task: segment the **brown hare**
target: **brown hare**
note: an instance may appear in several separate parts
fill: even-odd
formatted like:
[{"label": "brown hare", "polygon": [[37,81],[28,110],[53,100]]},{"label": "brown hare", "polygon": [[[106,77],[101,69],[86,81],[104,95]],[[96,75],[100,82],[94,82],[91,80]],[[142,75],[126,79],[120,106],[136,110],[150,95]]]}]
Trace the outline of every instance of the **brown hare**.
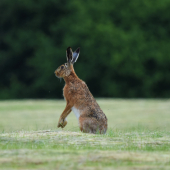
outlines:
[{"label": "brown hare", "polygon": [[66,101],[66,106],[63,112],[60,117],[58,124],[58,127],[64,128],[65,127],[67,123],[66,118],[71,111],[73,111],[78,119],[79,125],[81,131],[87,133],[98,133],[102,134],[106,133],[107,129],[107,119],[105,115],[99,106],[85,83],[85,82],[80,79],[79,79],[74,70],[73,65],[77,60],[79,56],[80,51],[80,47],[74,52],[72,52],[72,50],[69,46],[66,51],[67,63],[64,64],[57,68],[54,73],[59,78],[63,78],[65,81],[65,85],[63,90],[63,94]]}]

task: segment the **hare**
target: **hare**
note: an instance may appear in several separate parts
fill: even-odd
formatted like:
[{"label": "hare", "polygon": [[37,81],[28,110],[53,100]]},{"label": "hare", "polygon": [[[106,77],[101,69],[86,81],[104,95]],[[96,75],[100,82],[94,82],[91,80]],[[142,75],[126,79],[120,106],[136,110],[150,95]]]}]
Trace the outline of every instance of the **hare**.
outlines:
[{"label": "hare", "polygon": [[67,63],[64,64],[57,68],[54,73],[55,73],[56,77],[61,78],[63,78],[65,82],[65,85],[63,90],[63,94],[66,101],[66,106],[64,110],[59,119],[58,125],[58,129],[59,127],[63,128],[65,127],[67,123],[66,118],[72,110],[74,112],[78,120],[79,124],[80,130],[85,133],[98,133],[102,134],[106,133],[107,129],[107,120],[106,116],[103,112],[99,106],[85,83],[85,82],[80,79],[79,79],[74,70],[73,64],[77,61],[80,52],[80,48],[79,48],[74,52],[72,52],[72,50],[69,46],[66,51]]}]

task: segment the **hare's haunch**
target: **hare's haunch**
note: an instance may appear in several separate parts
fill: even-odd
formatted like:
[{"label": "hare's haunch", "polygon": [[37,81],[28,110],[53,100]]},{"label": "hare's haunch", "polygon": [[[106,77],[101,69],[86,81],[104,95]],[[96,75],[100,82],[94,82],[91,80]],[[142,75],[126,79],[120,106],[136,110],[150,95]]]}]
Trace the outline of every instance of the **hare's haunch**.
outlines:
[{"label": "hare's haunch", "polygon": [[107,119],[105,115],[89,90],[85,82],[80,79],[79,79],[74,70],[73,64],[77,61],[80,52],[80,48],[79,48],[74,52],[72,52],[72,50],[69,46],[66,51],[67,63],[64,64],[59,67],[55,70],[55,75],[59,78],[63,78],[65,81],[65,85],[63,91],[64,97],[67,103],[65,108],[63,112],[60,117],[58,124],[58,127],[64,128],[65,127],[67,123],[66,118],[71,111],[73,111],[78,119],[79,125],[81,131],[87,133],[99,133],[103,134],[106,133],[107,129]]}]

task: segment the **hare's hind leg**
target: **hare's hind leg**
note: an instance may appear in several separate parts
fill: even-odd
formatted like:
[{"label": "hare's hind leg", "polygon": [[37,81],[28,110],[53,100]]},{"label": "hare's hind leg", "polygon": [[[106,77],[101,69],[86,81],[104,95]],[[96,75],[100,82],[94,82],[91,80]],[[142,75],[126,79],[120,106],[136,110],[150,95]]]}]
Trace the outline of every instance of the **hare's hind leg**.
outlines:
[{"label": "hare's hind leg", "polygon": [[107,130],[107,120],[102,120],[98,121],[94,118],[86,117],[81,117],[80,115],[79,120],[79,122],[80,130],[85,133],[92,133],[97,134],[95,133],[105,134]]},{"label": "hare's hind leg", "polygon": [[97,133],[100,133],[98,122],[95,118],[83,117],[80,116],[79,118],[79,122],[80,130],[85,133],[95,133],[93,134]]}]

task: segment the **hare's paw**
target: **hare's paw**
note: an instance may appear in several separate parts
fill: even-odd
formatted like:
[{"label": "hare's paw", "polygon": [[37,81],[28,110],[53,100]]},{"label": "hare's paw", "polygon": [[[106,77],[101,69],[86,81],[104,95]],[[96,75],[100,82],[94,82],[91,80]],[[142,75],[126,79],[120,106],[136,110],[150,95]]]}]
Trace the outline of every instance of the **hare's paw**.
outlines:
[{"label": "hare's paw", "polygon": [[59,127],[64,128],[66,126],[67,122],[65,119],[60,118],[58,123],[58,127],[57,125],[58,129]]}]

